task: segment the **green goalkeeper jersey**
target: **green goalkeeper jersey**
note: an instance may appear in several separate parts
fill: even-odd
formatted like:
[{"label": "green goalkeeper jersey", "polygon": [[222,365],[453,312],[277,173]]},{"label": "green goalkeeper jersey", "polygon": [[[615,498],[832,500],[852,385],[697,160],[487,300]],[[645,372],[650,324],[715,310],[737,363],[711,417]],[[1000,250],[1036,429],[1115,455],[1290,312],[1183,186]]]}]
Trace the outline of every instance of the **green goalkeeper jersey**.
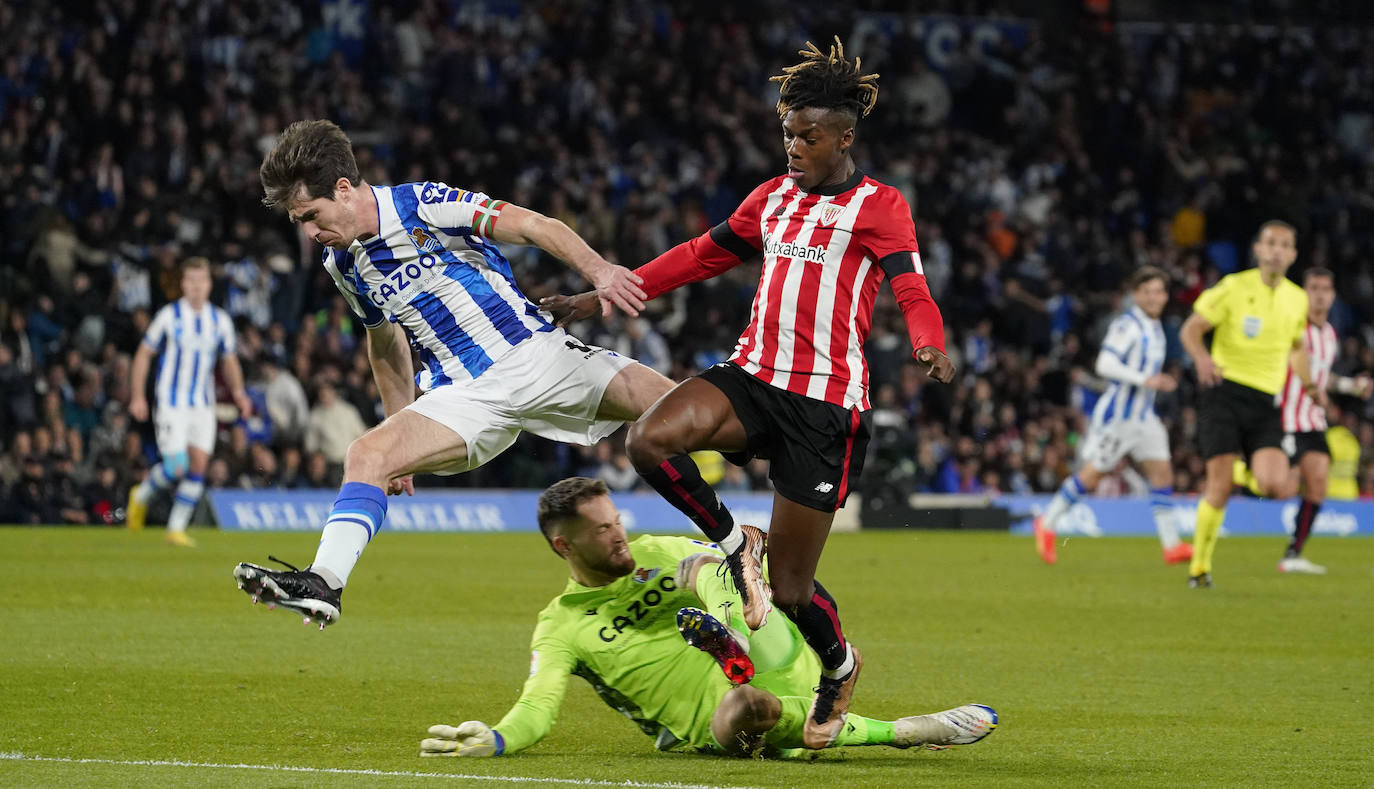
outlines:
[{"label": "green goalkeeper jersey", "polygon": [[[563,699],[570,674],[585,678],[603,700],[635,722],[663,748],[684,741],[698,748],[716,748],[709,724],[719,701],[732,686],[711,657],[687,644],[676,628],[676,613],[682,607],[700,607],[744,633],[740,600],[733,587],[708,569],[699,573],[695,589],[680,589],[676,577],[679,562],[693,554],[707,553],[724,558],[715,546],[682,537],[642,536],[629,543],[637,568],[631,573],[603,587],[585,587],[570,578],[564,591],[540,613],[532,639],[531,670],[518,701],[494,728],[502,737],[506,754],[534,745],[550,731]],[[756,671],[752,684],[780,696],[809,695],[821,669],[818,661],[789,620],[776,611],[764,627],[750,636]]]}]

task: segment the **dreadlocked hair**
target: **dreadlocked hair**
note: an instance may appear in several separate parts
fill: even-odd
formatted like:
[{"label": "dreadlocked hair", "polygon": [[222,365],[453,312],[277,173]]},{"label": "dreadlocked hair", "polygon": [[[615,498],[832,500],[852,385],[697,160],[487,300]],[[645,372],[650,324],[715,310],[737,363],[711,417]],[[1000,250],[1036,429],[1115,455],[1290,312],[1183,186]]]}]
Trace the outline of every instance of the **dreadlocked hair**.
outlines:
[{"label": "dreadlocked hair", "polygon": [[776,108],[780,117],[795,109],[812,107],[845,111],[857,118],[867,116],[876,104],[878,93],[877,74],[862,75],[858,56],[851,62],[845,59],[842,44],[836,35],[832,46],[826,54],[809,41],[799,53],[804,58],[800,63],[783,68],[783,73],[769,79],[780,83],[780,97]]}]

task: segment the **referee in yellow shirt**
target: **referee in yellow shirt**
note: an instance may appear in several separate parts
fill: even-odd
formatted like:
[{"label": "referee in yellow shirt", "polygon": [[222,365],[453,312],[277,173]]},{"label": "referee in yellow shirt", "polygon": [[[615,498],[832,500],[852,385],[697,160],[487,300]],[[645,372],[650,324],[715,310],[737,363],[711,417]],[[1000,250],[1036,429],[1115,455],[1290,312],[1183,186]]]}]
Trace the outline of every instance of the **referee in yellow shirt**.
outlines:
[{"label": "referee in yellow shirt", "polygon": [[[1286,222],[1273,220],[1263,223],[1252,246],[1256,268],[1226,276],[1199,296],[1179,336],[1193,362],[1201,389],[1198,402],[1198,443],[1206,464],[1206,480],[1197,513],[1193,555],[1188,582],[1190,589],[1211,587],[1212,558],[1232,487],[1232,466],[1238,456],[1245,456],[1263,496],[1281,495],[1289,472],[1288,458],[1280,446],[1283,433],[1276,398],[1285,381],[1289,364],[1309,395],[1321,405],[1326,403],[1325,393],[1313,385],[1304,335],[1308,311],[1308,295],[1285,275],[1297,256],[1295,229]],[[1203,335],[1214,332],[1210,354],[1203,342]]]}]

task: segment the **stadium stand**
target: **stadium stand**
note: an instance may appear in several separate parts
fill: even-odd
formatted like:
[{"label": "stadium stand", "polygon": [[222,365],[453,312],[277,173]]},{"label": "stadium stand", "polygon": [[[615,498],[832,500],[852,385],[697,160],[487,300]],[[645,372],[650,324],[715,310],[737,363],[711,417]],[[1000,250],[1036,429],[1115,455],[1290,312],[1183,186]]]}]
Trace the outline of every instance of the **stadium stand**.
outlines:
[{"label": "stadium stand", "polygon": [[[1192,301],[1211,281],[1245,263],[1250,235],[1263,218],[1285,218],[1300,229],[1300,263],[1334,269],[1341,298],[1332,316],[1343,343],[1338,371],[1374,370],[1374,32],[1356,27],[1052,26],[1015,18],[920,17],[858,11],[841,4],[686,4],[619,2],[593,17],[576,2],[373,3],[365,18],[348,1],[314,4],[247,1],[0,3],[0,187],[5,261],[0,276],[0,522],[119,523],[124,496],[155,456],[150,427],[127,418],[129,358],[156,307],[177,296],[176,264],[197,254],[215,261],[215,300],[234,316],[258,414],[242,421],[229,412],[207,482],[212,486],[333,487],[340,473],[329,436],[355,412],[367,426],[380,417],[357,323],[319,264],[319,249],[261,206],[257,167],[277,131],[298,118],[331,117],[352,135],[366,179],[391,184],[430,174],[558,216],[614,261],[633,266],[724,219],[751,186],[777,173],[782,160],[772,75],[803,41],[839,33],[881,79],[884,103],[861,127],[864,170],[901,189],[916,212],[924,265],[962,371],[954,387],[928,386],[912,365],[899,311],[885,293],[869,345],[877,426],[866,492],[1052,491],[1069,469],[1086,407],[1100,388],[1089,372],[1104,327],[1121,305],[1123,274],[1147,262],[1171,274],[1169,365],[1184,385],[1158,402],[1170,430],[1179,492],[1199,487],[1193,381],[1175,334]],[[648,320],[581,327],[580,334],[681,378],[724,358],[744,324],[758,270],[748,266],[655,303]],[[536,488],[573,473],[601,474],[619,490],[636,484],[617,445],[583,450],[525,436],[518,450],[473,473],[424,484]],[[565,268],[532,249],[506,250],[530,297],[584,289]],[[1374,445],[1374,409],[1343,400],[1345,423],[1366,447]],[[767,486],[763,472],[718,465],[725,490]],[[1366,461],[1358,475],[1361,492],[1374,495],[1374,471]],[[1139,483],[1125,476],[1109,482],[1122,492]]]}]

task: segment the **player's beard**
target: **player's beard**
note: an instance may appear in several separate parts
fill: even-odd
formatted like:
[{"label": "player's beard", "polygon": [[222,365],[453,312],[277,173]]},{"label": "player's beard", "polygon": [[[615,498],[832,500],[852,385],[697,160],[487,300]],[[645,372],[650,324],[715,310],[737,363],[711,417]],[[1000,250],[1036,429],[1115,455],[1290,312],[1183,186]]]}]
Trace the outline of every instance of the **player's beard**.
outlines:
[{"label": "player's beard", "polygon": [[618,578],[629,574],[636,568],[636,562],[626,546],[622,552],[618,551],[605,557],[600,566],[592,569],[609,576]]}]

